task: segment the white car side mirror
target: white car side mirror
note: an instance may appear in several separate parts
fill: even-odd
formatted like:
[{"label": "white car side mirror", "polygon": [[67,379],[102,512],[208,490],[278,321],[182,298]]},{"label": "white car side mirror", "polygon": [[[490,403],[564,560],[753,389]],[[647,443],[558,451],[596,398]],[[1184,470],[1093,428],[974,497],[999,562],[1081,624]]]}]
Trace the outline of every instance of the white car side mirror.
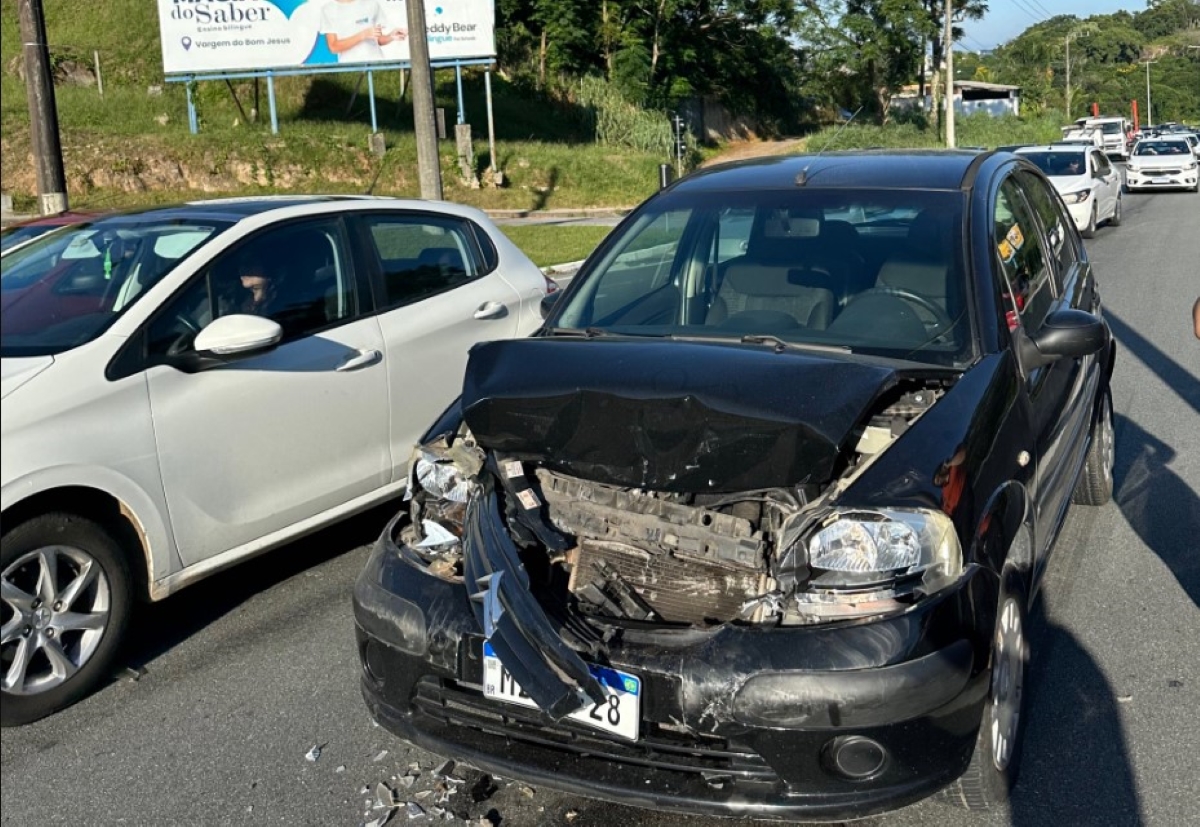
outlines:
[{"label": "white car side mirror", "polygon": [[282,339],[283,330],[275,320],[247,314],[233,314],[216,319],[196,335],[193,346],[198,352],[207,352],[217,356],[226,356],[244,354],[273,347]]}]

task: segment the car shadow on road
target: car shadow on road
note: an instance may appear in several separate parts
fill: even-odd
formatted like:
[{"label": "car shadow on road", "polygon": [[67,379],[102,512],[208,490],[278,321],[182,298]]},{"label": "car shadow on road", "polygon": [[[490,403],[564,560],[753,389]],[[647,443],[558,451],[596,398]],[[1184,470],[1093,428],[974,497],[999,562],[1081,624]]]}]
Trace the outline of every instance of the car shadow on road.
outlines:
[{"label": "car shadow on road", "polygon": [[[1124,347],[1153,372],[1188,405],[1200,415],[1200,377],[1166,353],[1131,327],[1116,314],[1106,308],[1105,317],[1120,346]],[[1185,318],[1182,313],[1178,321],[1179,336],[1191,339],[1190,317]],[[1190,308],[1192,299],[1188,299],[1186,307]],[[1118,364],[1121,357],[1118,352]]]},{"label": "car shadow on road", "polygon": [[1049,824],[1106,827],[1143,824],[1141,808],[1120,715],[1120,697],[1090,653],[1070,631],[1049,619],[1047,606],[1054,596],[1044,590],[1031,615],[1033,660],[1030,671],[1025,741],[1020,779],[1014,791],[1009,817],[1012,827],[1042,827]]},{"label": "car shadow on road", "polygon": [[1200,535],[1200,496],[1169,466],[1177,452],[1128,417],[1117,414],[1114,418],[1117,449],[1114,498],[1124,517],[1140,538],[1165,564],[1194,604],[1200,607],[1200,553],[1197,549],[1197,539]]},{"label": "car shadow on road", "polygon": [[120,666],[136,671],[252,598],[303,572],[377,539],[387,522],[397,511],[401,501],[394,499],[386,503],[207,578],[158,603],[137,605]]}]

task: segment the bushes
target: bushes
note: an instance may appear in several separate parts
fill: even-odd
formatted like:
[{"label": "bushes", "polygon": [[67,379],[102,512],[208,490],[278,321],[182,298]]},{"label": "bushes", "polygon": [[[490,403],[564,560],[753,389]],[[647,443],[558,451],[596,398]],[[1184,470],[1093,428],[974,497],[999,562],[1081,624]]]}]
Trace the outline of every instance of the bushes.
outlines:
[{"label": "bushes", "polygon": [[669,118],[665,113],[640,108],[627,101],[615,85],[596,77],[583,77],[579,85],[578,103],[592,113],[596,141],[602,145],[619,146],[670,157],[674,144],[673,129]]}]

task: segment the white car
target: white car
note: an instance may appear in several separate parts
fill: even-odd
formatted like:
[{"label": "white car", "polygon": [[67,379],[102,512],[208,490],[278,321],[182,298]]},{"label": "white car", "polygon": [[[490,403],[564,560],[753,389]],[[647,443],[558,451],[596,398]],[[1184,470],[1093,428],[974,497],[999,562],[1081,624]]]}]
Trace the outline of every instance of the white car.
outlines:
[{"label": "white car", "polygon": [[75,701],[107,674],[138,599],[156,601],[214,572],[392,497],[404,488],[412,445],[459,394],[469,348],[477,342],[526,335],[541,323],[540,304],[554,285],[481,211],[441,202],[316,197],[212,201],[108,216],[31,241],[0,258],[2,297],[2,544],[0,550],[3,624],[0,642],[3,726],[30,722]]},{"label": "white car", "polygon": [[1119,226],[1122,220],[1122,184],[1120,171],[1109,161],[1104,152],[1085,145],[1065,143],[1025,147],[1014,150],[1040,168],[1048,177],[1065,202],[1083,238],[1094,238],[1098,225],[1107,221],[1110,226]]},{"label": "white car", "polygon": [[1190,144],[1181,136],[1163,134],[1157,137],[1140,140],[1133,149],[1126,168],[1126,185],[1130,191],[1149,189],[1184,188],[1200,192],[1200,161],[1193,152]]}]

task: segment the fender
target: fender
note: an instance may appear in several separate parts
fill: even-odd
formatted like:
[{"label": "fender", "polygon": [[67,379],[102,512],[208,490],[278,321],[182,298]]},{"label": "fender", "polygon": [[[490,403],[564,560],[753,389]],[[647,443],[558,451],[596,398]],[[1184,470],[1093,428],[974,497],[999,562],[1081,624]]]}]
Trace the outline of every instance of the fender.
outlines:
[{"label": "fender", "polygon": [[1017,569],[1026,587],[1026,593],[1032,596],[1035,572],[1040,570],[1040,561],[1035,560],[1032,542],[1034,511],[1029,491],[1021,484],[1013,479],[996,489],[980,511],[980,516],[969,548],[966,552],[966,561],[978,563],[1001,576],[1006,566]]},{"label": "fender", "polygon": [[182,567],[178,551],[164,518],[166,506],[160,491],[157,496],[145,490],[128,477],[106,467],[86,465],[61,465],[39,470],[11,480],[0,489],[0,505],[4,513],[32,497],[59,489],[86,488],[107,495],[118,502],[121,512],[131,519],[142,540],[142,548],[151,600],[159,600],[167,595],[154,584]]}]

